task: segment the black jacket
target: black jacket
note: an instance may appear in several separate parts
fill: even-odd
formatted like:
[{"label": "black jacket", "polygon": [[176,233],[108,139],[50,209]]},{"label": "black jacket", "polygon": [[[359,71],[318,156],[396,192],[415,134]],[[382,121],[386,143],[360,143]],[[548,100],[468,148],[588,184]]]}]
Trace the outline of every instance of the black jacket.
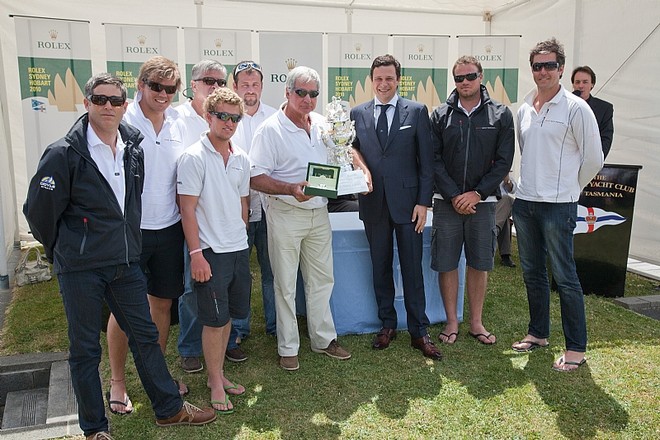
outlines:
[{"label": "black jacket", "polygon": [[451,94],[446,103],[435,109],[431,117],[434,146],[434,178],[435,190],[440,193],[445,201],[450,202],[452,198],[466,192],[476,190],[481,194],[482,200],[492,195],[500,197],[499,184],[511,169],[515,148],[514,143],[515,133],[512,113],[506,106],[491,100],[486,90],[485,86],[481,85],[481,105],[468,116],[458,106],[458,95],[455,89]]},{"label": "black jacket", "polygon": [[126,192],[123,214],[110,185],[101,173],[90,155],[87,140],[88,115],[86,114],[77,120],[65,137],[48,146],[41,158],[35,175],[29,184],[27,198],[22,208],[34,237],[42,243],[49,261],[53,262],[55,273],[92,269],[105,266],[138,262],[141,251],[141,199],[144,177],[144,162],[143,151],[139,145],[143,138],[138,130],[122,121],[119,127],[120,136],[125,144],[124,161]]}]

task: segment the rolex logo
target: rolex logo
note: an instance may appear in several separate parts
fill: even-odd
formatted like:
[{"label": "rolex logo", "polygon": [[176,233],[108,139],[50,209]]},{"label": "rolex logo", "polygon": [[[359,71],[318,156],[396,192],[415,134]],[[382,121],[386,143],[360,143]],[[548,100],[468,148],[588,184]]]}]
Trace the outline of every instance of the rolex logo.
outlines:
[{"label": "rolex logo", "polygon": [[488,55],[489,54],[491,53],[493,49],[492,45],[489,45],[485,46],[485,51]]},{"label": "rolex logo", "polygon": [[289,58],[285,60],[286,65],[289,71],[296,67],[297,65],[297,60],[296,60],[292,58]]},{"label": "rolex logo", "polygon": [[51,39],[52,40],[56,40],[58,36],[58,31],[54,29],[52,29],[49,31],[49,35]]},{"label": "rolex logo", "polygon": [[358,42],[356,42],[354,47],[355,47],[356,52],[361,52],[362,48],[362,44]]},{"label": "rolex logo", "polygon": [[144,46],[146,42],[147,38],[147,37],[143,35],[139,35],[137,38],[139,45]]},{"label": "rolex logo", "polygon": [[223,40],[220,38],[218,38],[214,40],[215,46],[217,48],[221,48],[223,43]]},{"label": "rolex logo", "polygon": [[419,44],[417,47],[417,51],[420,53],[423,53],[424,51],[424,46],[423,44]]}]

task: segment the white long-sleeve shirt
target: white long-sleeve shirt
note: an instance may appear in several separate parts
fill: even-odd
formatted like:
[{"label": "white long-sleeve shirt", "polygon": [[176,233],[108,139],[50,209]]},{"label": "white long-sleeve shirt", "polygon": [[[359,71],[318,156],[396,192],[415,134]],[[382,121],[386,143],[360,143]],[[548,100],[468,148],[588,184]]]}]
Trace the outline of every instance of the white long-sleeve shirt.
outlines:
[{"label": "white long-sleeve shirt", "polygon": [[533,105],[537,92],[535,88],[526,97],[517,114],[518,139],[521,156],[520,175],[516,197],[526,201],[557,203],[576,202],[579,198],[581,191],[601,169],[604,161],[598,127],[594,114],[586,102],[560,86],[560,91],[537,112]]}]

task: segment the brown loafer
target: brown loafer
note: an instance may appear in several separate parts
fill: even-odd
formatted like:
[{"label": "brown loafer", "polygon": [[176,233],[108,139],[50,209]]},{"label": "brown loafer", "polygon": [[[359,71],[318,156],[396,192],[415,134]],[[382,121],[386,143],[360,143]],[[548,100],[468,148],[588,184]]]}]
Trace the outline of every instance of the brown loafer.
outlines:
[{"label": "brown loafer", "polygon": [[438,349],[431,340],[430,336],[427,334],[425,336],[411,340],[411,346],[422,351],[424,356],[436,360],[442,360],[442,355]]},{"label": "brown loafer", "polygon": [[157,426],[162,427],[181,425],[203,425],[212,422],[216,419],[215,411],[211,408],[207,408],[201,409],[185,401],[184,401],[181,410],[173,416],[165,419],[157,419],[156,422]]},{"label": "brown loafer", "polygon": [[372,343],[372,348],[380,350],[385,349],[389,346],[390,342],[396,338],[396,330],[389,328],[383,327],[376,335]]}]

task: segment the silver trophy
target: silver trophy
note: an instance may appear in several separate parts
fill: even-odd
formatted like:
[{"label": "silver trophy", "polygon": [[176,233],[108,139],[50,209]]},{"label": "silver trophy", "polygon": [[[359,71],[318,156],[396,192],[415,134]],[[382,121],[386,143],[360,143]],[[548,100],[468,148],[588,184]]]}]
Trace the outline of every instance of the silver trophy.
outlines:
[{"label": "silver trophy", "polygon": [[349,109],[348,104],[333,96],[331,102],[326,105],[327,118],[329,129],[322,129],[322,138],[327,150],[328,164],[340,167],[340,171],[337,194],[341,195],[365,192],[368,190],[365,176],[362,170],[354,170],[352,163],[352,143],[355,138],[356,134],[353,121],[349,119]]}]

